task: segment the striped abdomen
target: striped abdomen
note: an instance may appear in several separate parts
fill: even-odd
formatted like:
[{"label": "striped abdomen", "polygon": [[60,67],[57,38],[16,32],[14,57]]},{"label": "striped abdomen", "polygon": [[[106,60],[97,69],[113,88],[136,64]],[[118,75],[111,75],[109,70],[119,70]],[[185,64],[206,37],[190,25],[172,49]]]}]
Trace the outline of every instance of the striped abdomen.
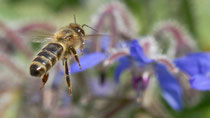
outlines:
[{"label": "striped abdomen", "polygon": [[36,58],[32,61],[32,63],[30,67],[30,74],[33,76],[40,77],[46,73],[60,58],[62,54],[63,50],[64,50],[62,45],[58,43],[50,43],[44,47],[38,54]]}]

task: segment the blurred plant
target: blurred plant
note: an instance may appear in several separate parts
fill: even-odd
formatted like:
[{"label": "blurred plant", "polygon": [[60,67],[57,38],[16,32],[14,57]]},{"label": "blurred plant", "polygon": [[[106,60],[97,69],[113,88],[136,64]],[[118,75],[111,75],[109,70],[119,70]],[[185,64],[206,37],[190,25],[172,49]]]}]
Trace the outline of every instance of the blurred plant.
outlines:
[{"label": "blurred plant", "polygon": [[6,0],[7,3],[11,5],[15,5],[26,2],[29,2],[42,4],[49,9],[54,11],[57,12],[62,10],[70,6],[71,7],[76,7],[80,5],[85,4],[83,3],[87,1],[79,0],[58,0],[60,1],[54,0],[39,0],[35,1],[31,0]]},{"label": "blurred plant", "polygon": [[23,43],[25,43],[23,39],[19,34],[18,36],[18,33],[12,29],[6,26],[4,23],[0,22],[0,27],[1,31],[4,31],[1,33],[4,33],[6,39],[11,40],[11,42],[13,42],[17,48],[18,49],[23,52],[24,55],[29,58],[32,56],[32,50],[25,44]]},{"label": "blurred plant", "polygon": [[[193,89],[202,90],[209,90],[209,67],[208,63],[209,57],[209,53],[192,53],[198,49],[189,34],[178,23],[165,21],[155,26],[154,31],[144,37],[137,37],[138,28],[130,13],[124,5],[118,2],[113,2],[102,7],[96,15],[92,17],[93,25],[97,32],[94,31],[93,34],[101,33],[103,32],[111,35],[94,36],[89,38],[96,38],[91,40],[87,40],[84,55],[79,58],[83,69],[79,69],[78,63],[72,62],[70,65],[70,73],[73,74],[73,97],[69,96],[64,83],[64,72],[61,63],[58,63],[51,72],[50,81],[42,91],[38,90],[41,84],[39,80],[34,80],[27,74],[28,68],[21,68],[25,63],[30,61],[33,51],[30,47],[31,41],[29,40],[30,32],[38,30],[49,32],[54,32],[56,28],[49,23],[41,22],[36,22],[24,25],[16,29],[8,26],[2,22],[0,24],[1,33],[0,40],[5,44],[1,51],[0,65],[4,65],[8,68],[9,72],[0,75],[3,81],[0,81],[4,86],[0,86],[0,96],[12,97],[14,99],[10,99],[0,106],[3,111],[13,104],[18,106],[17,116],[22,118],[29,117],[100,117],[106,118],[123,115],[129,116],[122,111],[124,110],[133,116],[140,117],[157,117],[166,118],[175,117],[172,110],[165,104],[165,100],[175,111],[182,111],[185,107],[186,99],[190,101],[195,102],[194,105],[200,101],[198,92],[193,91]],[[16,49],[27,58],[23,59],[16,55]],[[16,94],[13,96],[3,94],[6,87],[11,95]],[[0,117],[4,116],[4,112],[0,112]],[[14,72],[18,75],[13,77],[12,72]],[[162,100],[159,93],[161,93],[164,99]],[[11,85],[15,88],[9,89]],[[12,109],[7,111],[13,113]],[[15,58],[15,63],[11,58]],[[11,79],[9,83],[6,80]],[[11,102],[15,99],[17,102]],[[197,97],[198,95],[198,99],[193,99]],[[139,114],[145,114],[140,116]]]},{"label": "blurred plant", "polygon": [[159,24],[155,26],[154,31],[154,37],[157,41],[161,47],[163,52],[161,53],[165,53],[170,57],[176,57],[185,55],[187,53],[194,52],[197,48],[194,41],[193,40],[189,34],[189,33],[185,32],[187,31],[177,23],[173,21],[166,21],[164,22]]},{"label": "blurred plant", "polygon": [[210,88],[209,74],[210,70],[210,66],[208,62],[209,62],[210,57],[209,53],[201,52],[200,53],[196,53],[190,54],[187,55],[176,59],[175,62],[176,66],[180,68],[180,70],[186,73],[189,77],[189,81],[191,85],[191,87],[197,90],[209,90]]},{"label": "blurred plant", "polygon": [[[137,93],[137,100],[138,98],[138,92],[143,93],[145,89],[149,86],[149,80],[151,76],[155,73],[158,79],[162,93],[165,99],[172,108],[176,110],[181,110],[183,107],[183,100],[182,88],[184,84],[180,84],[181,81],[177,78],[179,73],[178,66],[175,65],[172,60],[177,56],[183,55],[187,53],[195,51],[196,47],[193,41],[189,38],[190,36],[181,28],[175,23],[165,22],[159,25],[154,34],[155,40],[161,39],[164,35],[168,33],[172,33],[173,38],[169,37],[168,39],[170,43],[168,47],[163,51],[161,51],[161,48],[167,46],[165,43],[163,46],[161,42],[157,43],[153,38],[140,39],[140,44],[143,43],[141,47],[137,41],[130,38],[135,35],[130,35],[132,30],[128,33],[123,32],[121,26],[116,25],[117,17],[112,15],[118,10],[120,17],[120,10],[116,8],[123,7],[117,3],[112,4],[108,5],[98,18],[99,19],[95,28],[100,31],[102,27],[106,27],[104,20],[109,17],[111,21],[111,27],[110,31],[111,35],[110,39],[106,37],[102,37],[101,42],[100,40],[92,42],[91,47],[96,47],[95,51],[100,51],[99,55],[90,54],[81,57],[81,63],[83,63],[83,70],[79,70],[74,63],[71,66],[72,72],[80,72],[85,70],[91,68],[95,67],[99,62],[103,62],[97,67],[107,70],[108,66],[112,65],[117,59],[119,61],[118,65],[115,71],[115,80],[117,83],[119,82],[120,74],[127,69],[132,67],[131,72],[133,76],[133,83],[135,88],[140,87]],[[154,73],[146,77],[141,76],[149,72]],[[152,59],[148,58],[147,55],[151,55]],[[87,49],[89,54],[91,52],[90,49]],[[93,63],[91,59],[95,59]],[[136,62],[132,62],[132,60],[136,60]],[[107,40],[107,43],[104,42],[104,40]],[[144,50],[146,53],[146,55],[144,54]],[[89,63],[91,60],[91,65]],[[153,68],[153,71],[150,70]],[[168,51],[167,53],[164,52]]]}]

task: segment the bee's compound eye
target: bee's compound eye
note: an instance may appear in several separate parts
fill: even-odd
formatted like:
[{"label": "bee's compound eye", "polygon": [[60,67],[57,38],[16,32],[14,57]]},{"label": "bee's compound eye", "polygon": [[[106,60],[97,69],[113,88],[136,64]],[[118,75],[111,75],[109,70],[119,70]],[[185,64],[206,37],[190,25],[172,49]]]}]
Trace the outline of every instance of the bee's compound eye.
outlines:
[{"label": "bee's compound eye", "polygon": [[76,28],[76,32],[80,33],[81,31],[81,29],[80,28]]},{"label": "bee's compound eye", "polygon": [[77,28],[76,26],[75,31],[81,35],[84,35],[84,33],[83,29],[82,29],[78,27]]}]

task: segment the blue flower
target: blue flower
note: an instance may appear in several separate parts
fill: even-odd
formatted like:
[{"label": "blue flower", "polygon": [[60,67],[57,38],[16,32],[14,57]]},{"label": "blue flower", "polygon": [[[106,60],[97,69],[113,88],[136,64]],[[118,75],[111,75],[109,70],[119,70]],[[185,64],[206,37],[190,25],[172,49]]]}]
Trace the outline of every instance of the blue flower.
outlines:
[{"label": "blue flower", "polygon": [[[140,67],[138,68],[143,68],[149,65],[152,65],[157,76],[162,92],[164,98],[173,109],[178,110],[182,109],[183,105],[182,100],[182,91],[181,87],[179,83],[176,79],[168,70],[166,66],[162,64],[157,62],[154,60],[147,57],[144,52],[142,47],[139,44],[137,40],[134,40],[127,44],[127,45],[130,50],[130,55],[125,56],[121,57],[118,61],[119,62],[116,68],[115,73],[115,81],[119,83],[120,76],[125,70],[130,68],[136,64]],[[75,73],[87,70],[96,66],[100,63],[108,58],[108,57],[105,53],[95,52],[97,53],[93,53],[85,55],[81,57],[80,56],[80,61],[82,68],[83,69],[79,69],[79,65],[75,62],[69,66],[71,66],[71,73]],[[104,46],[104,50],[108,49]]]},{"label": "blue flower", "polygon": [[131,45],[130,49],[131,55],[135,60],[139,62],[139,63],[144,65],[145,64],[149,64],[153,62],[153,60],[147,57],[144,52],[143,49],[139,44],[137,40],[133,40],[131,43]]},{"label": "blue flower", "polygon": [[161,89],[162,89],[162,93],[164,98],[173,109],[177,110],[181,110],[183,107],[182,94],[182,90],[181,86],[177,80],[168,70],[166,66],[154,60],[147,57],[144,52],[142,48],[139,44],[137,40],[133,40],[130,45],[130,56],[126,56],[119,59],[119,64],[116,69],[115,72],[115,80],[118,81],[119,81],[119,77],[122,72],[127,69],[131,67],[133,63],[132,64],[132,60],[134,60],[139,64],[139,68],[146,67],[144,66],[152,65],[157,76],[158,81]]},{"label": "blue flower", "polygon": [[121,57],[118,61],[118,64],[115,70],[115,82],[119,82],[120,77],[121,73],[122,73],[127,69],[131,67],[133,63],[132,62],[133,58],[134,59],[137,61],[139,65],[144,66],[153,62],[153,60],[147,57],[144,53],[143,48],[139,45],[137,40],[134,40],[130,43],[128,43],[128,46],[130,46],[130,51],[132,53],[128,56]]},{"label": "blue flower", "polygon": [[115,70],[114,76],[115,78],[115,82],[118,83],[119,83],[119,81],[121,73],[123,73],[126,69],[130,68],[132,64],[131,59],[127,56],[123,57],[122,56],[119,60],[119,62]]},{"label": "blue flower", "polygon": [[198,53],[188,54],[188,55],[175,59],[174,62],[179,69],[184,72],[190,76],[190,81],[189,79],[192,88],[199,90],[210,90],[210,75],[209,77],[210,71],[210,61],[209,63],[210,57],[210,53],[200,52]]},{"label": "blue flower", "polygon": [[159,83],[162,90],[162,94],[165,99],[170,105],[171,106],[176,110],[181,110],[183,106],[182,95],[182,89],[178,81],[167,69],[163,64],[157,63],[157,65],[156,63],[154,67],[155,69],[155,70]]},{"label": "blue flower", "polygon": [[97,53],[93,53],[85,55],[81,57],[80,58],[80,63],[82,67],[82,69],[80,69],[78,64],[79,63],[75,62],[69,66],[72,68],[70,70],[72,74],[75,73],[81,72],[94,67],[103,61],[107,58],[107,55],[105,53],[95,52]]}]

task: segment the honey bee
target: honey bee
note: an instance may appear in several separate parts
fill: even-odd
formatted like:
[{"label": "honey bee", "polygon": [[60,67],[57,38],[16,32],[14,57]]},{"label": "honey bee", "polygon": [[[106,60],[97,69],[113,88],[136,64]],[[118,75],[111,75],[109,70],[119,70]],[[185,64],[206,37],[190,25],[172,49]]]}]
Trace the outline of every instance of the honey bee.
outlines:
[{"label": "honey bee", "polygon": [[50,41],[41,49],[37,55],[33,60],[30,66],[30,75],[33,76],[37,77],[41,77],[42,81],[42,85],[43,84],[41,88],[43,88],[46,83],[48,79],[49,73],[48,71],[60,60],[62,60],[65,70],[65,77],[66,81],[69,91],[70,95],[72,95],[72,90],[70,78],[69,69],[69,59],[73,56],[76,61],[79,65],[80,69],[81,69],[79,58],[77,53],[77,49],[80,49],[80,52],[83,53],[82,50],[83,50],[86,38],[85,37],[85,32],[83,28],[85,26],[90,28],[94,30],[94,29],[85,24],[82,25],[76,24],[76,20],[74,16],[75,23],[72,23],[67,26],[60,28],[53,36],[52,40]]}]

